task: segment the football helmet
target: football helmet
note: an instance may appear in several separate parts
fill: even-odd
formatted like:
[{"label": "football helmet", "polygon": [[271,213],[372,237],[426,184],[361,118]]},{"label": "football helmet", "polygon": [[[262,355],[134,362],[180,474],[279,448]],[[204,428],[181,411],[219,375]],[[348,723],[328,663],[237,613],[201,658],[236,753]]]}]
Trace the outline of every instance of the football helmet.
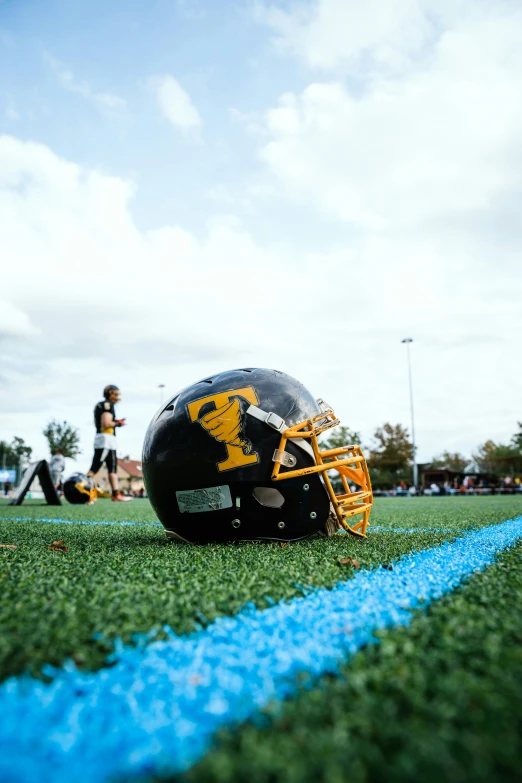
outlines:
[{"label": "football helmet", "polygon": [[[185,388],[162,406],[151,422],[145,437],[142,462],[144,479],[149,498],[169,537],[195,543],[253,540],[293,541],[318,533],[331,536],[340,529],[364,538],[373,501],[368,467],[359,445],[349,445],[332,449],[322,449],[317,436],[340,424],[332,409],[322,401],[317,401],[302,384],[290,376],[275,370],[252,368],[219,373]],[[337,471],[342,481],[343,493],[336,495],[329,476],[329,471]],[[351,492],[350,484],[358,487]]]},{"label": "football helmet", "polygon": [[97,500],[98,495],[94,483],[91,478],[84,474],[80,473],[75,473],[67,478],[63,485],[63,492],[68,502],[72,504],[83,504],[92,503]]},{"label": "football helmet", "polygon": [[121,395],[119,387],[112,385],[107,385],[104,389],[103,393],[106,400],[114,404],[118,403],[121,399]]}]

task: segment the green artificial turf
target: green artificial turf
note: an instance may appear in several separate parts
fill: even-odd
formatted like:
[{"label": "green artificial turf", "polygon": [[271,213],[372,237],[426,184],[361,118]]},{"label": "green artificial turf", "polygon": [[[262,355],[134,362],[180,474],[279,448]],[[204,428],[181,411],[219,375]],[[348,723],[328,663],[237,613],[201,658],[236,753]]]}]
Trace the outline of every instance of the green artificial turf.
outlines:
[{"label": "green artificial turf", "polygon": [[[102,666],[115,638],[130,642],[134,634],[146,634],[155,628],[160,638],[164,623],[184,634],[222,614],[232,615],[250,601],[263,609],[269,602],[302,594],[303,586],[330,587],[353,574],[352,567],[338,565],[339,558],[356,558],[364,568],[395,560],[403,554],[451,540],[470,528],[495,523],[522,514],[522,498],[459,498],[377,499],[372,516],[373,526],[419,531],[413,534],[376,529],[365,542],[341,534],[330,540],[316,538],[282,547],[278,544],[256,543],[195,546],[167,542],[161,527],[154,526],[155,516],[147,500],[118,505],[101,499],[93,507],[64,505],[58,508],[30,502],[20,507],[0,506],[0,544],[16,544],[18,549],[0,549],[0,679],[27,670],[37,675],[43,663],[61,664],[70,657],[81,667],[94,668]],[[140,526],[100,526],[41,522],[42,518],[86,520],[123,520],[139,522]],[[49,551],[48,546],[58,539],[63,539],[68,552]],[[17,517],[29,517],[35,521],[13,521]]]},{"label": "green artificial turf", "polygon": [[403,783],[486,783],[521,780],[522,749],[522,544],[503,554],[493,566],[472,577],[468,583],[430,607],[426,613],[418,612],[410,628],[379,632],[380,643],[358,653],[344,668],[341,678],[323,679],[321,686],[265,713],[257,726],[252,724],[222,733],[218,747],[182,778],[186,783],[248,781],[252,783]]}]

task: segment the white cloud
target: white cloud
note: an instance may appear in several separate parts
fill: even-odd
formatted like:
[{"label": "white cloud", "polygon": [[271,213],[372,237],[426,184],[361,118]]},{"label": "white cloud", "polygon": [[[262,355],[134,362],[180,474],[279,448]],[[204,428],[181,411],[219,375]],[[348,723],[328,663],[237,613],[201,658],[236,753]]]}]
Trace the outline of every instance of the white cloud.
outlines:
[{"label": "white cloud", "polygon": [[[235,216],[216,216],[208,221],[206,233],[200,240],[174,224],[151,232],[138,231],[130,211],[134,183],[87,169],[58,157],[47,146],[0,136],[0,229],[2,241],[4,315],[1,324],[6,335],[1,347],[0,429],[34,439],[51,415],[69,418],[83,430],[85,451],[90,451],[92,405],[107,382],[117,382],[126,392],[125,404],[134,426],[122,433],[123,449],[138,455],[145,429],[157,405],[157,383],[164,382],[171,391],[211,372],[241,364],[248,366],[265,356],[265,363],[278,365],[289,341],[279,342],[281,300],[276,294],[280,287],[289,288],[294,275],[280,248],[259,248]],[[294,321],[305,317],[312,305],[303,301],[292,308]],[[7,338],[15,334],[27,337],[15,344]]]},{"label": "white cloud", "polygon": [[370,80],[376,72],[398,72],[411,67],[418,67],[419,61],[445,30],[455,28],[464,19],[496,17],[513,13],[519,4],[514,0],[497,0],[496,4],[488,0],[367,0],[363,3],[353,0],[309,0],[297,3],[289,11],[271,3],[257,3],[255,7],[256,20],[270,27],[275,33],[274,43],[280,52],[298,57],[311,68],[329,70],[342,68]]},{"label": "white cloud", "polygon": [[[469,257],[469,246],[456,234],[454,244],[432,235],[361,234],[344,246],[325,245],[321,253],[297,253],[291,244],[262,247],[233,215],[210,218],[204,236],[197,237],[174,225],[144,233],[136,227],[130,209],[135,185],[64,160],[45,146],[0,136],[0,221],[5,269],[2,294],[26,331],[24,341],[4,339],[0,353],[0,427],[7,438],[17,433],[35,445],[37,455],[45,456],[45,443],[38,435],[50,417],[66,418],[81,430],[85,464],[89,461],[92,433],[92,407],[105,383],[115,382],[125,391],[120,413],[128,417],[129,427],[118,434],[121,451],[139,457],[143,435],[158,403],[157,383],[166,383],[166,394],[213,372],[237,366],[273,366],[297,376],[317,394],[333,402],[342,420],[369,436],[373,428],[386,419],[408,422],[408,401],[402,337],[412,332],[419,436],[424,459],[445,447],[467,450],[486,437],[508,437],[516,426],[517,411],[512,391],[521,376],[508,335],[520,333],[521,320],[517,286],[505,267],[484,266],[486,256]],[[24,317],[40,332],[31,334]],[[502,366],[502,374],[483,369]]]},{"label": "white cloud", "polygon": [[[352,237],[345,251],[351,274],[347,274],[345,294],[350,309],[363,294],[367,322],[375,325],[374,360],[381,370],[379,381],[393,397],[402,373],[390,369],[385,352],[385,323],[393,340],[410,332],[418,339],[415,349],[417,407],[421,440],[437,442],[437,429],[458,449],[498,427],[496,437],[507,438],[515,426],[514,390],[522,381],[522,375],[509,358],[517,349],[517,336],[522,326],[522,259],[520,254],[522,225],[516,212],[522,175],[522,115],[519,98],[522,75],[522,12],[517,4],[438,4],[419,2],[358,4],[323,0],[293,14],[271,10],[271,21],[286,47],[312,66],[335,70],[335,80],[314,82],[299,93],[286,92],[265,115],[265,129],[271,138],[260,147],[260,154],[284,194],[304,210],[303,220],[313,220],[313,214],[349,227]],[[363,89],[346,79],[346,73],[366,75]],[[367,9],[381,21],[373,27],[367,24]],[[426,28],[432,10],[437,36]],[[488,366],[503,367],[499,376],[486,371]],[[368,390],[367,406],[375,392]],[[376,336],[383,329],[382,343]]]},{"label": "white cloud", "polygon": [[21,338],[30,337],[38,334],[39,330],[35,328],[27,314],[20,309],[4,299],[0,299],[0,339],[10,337]]},{"label": "white cloud", "polygon": [[262,156],[293,199],[312,204],[330,217],[355,223],[369,230],[416,225],[423,221],[446,220],[453,223],[484,211],[490,213],[518,189],[522,170],[522,113],[518,99],[522,77],[522,12],[516,10],[510,15],[489,13],[455,25],[441,36],[426,66],[394,79],[376,77],[364,94],[355,98],[342,82],[313,83],[300,94],[284,94],[275,108],[266,113],[266,127],[273,138],[262,148]]},{"label": "white cloud", "polygon": [[268,25],[276,33],[275,42],[280,51],[296,55],[312,67],[330,69],[342,63],[354,63],[370,48],[377,59],[403,58],[405,54],[414,53],[423,44],[427,34],[427,27],[418,0],[390,0],[384,3],[380,0],[366,0],[365,4],[353,0],[319,0],[312,2],[298,4],[292,12],[273,5],[257,5],[256,16],[259,21]]},{"label": "white cloud", "polygon": [[47,55],[46,59],[56,74],[61,85],[64,89],[72,93],[79,95],[85,99],[102,108],[114,111],[122,111],[126,109],[126,100],[115,94],[110,92],[98,92],[93,90],[88,83],[78,81],[71,70],[64,64]]},{"label": "white cloud", "polygon": [[177,80],[170,74],[152,76],[148,83],[154,91],[161,109],[168,121],[175,127],[177,127],[186,132],[199,128],[202,124],[201,118],[197,109],[192,102],[190,97]]}]

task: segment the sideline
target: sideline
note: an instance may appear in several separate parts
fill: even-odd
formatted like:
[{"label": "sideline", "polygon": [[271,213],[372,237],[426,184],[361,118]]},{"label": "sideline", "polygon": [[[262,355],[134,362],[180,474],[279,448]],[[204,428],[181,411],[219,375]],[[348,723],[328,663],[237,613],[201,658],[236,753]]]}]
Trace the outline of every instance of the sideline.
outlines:
[{"label": "sideline", "polygon": [[79,672],[73,665],[46,672],[55,678],[49,685],[26,677],[12,678],[0,686],[0,779],[4,783],[24,783],[44,779],[49,783],[68,783],[73,779],[88,783],[180,772],[197,762],[211,746],[213,736],[222,727],[242,722],[258,713],[267,703],[289,697],[304,685],[309,688],[323,673],[338,673],[340,664],[367,644],[375,641],[375,630],[411,623],[413,610],[440,598],[458,586],[464,578],[492,563],[496,555],[522,538],[522,516],[512,520],[468,533],[451,543],[402,557],[390,570],[382,568],[362,572],[331,590],[319,589],[302,598],[280,603],[262,611],[249,607],[234,617],[220,618],[203,630],[181,638],[172,633],[169,639],[138,648],[120,645],[112,658],[116,665],[92,674]]}]

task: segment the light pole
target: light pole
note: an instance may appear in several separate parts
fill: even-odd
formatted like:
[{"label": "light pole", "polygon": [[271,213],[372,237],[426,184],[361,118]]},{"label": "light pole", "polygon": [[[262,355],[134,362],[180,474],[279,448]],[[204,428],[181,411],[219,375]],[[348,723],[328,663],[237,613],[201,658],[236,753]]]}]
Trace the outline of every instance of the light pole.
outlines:
[{"label": "light pole", "polygon": [[410,344],[414,342],[412,338],[404,338],[401,342],[407,346],[408,377],[409,377],[410,404],[411,416],[412,443],[413,449],[413,483],[416,488],[418,484],[418,474],[416,458],[415,430],[414,425],[414,411],[413,400],[412,377],[411,371],[410,348]]},{"label": "light pole", "polygon": [[165,388],[165,384],[160,384],[159,383],[158,388],[160,391],[160,407],[163,403],[163,389]]}]

